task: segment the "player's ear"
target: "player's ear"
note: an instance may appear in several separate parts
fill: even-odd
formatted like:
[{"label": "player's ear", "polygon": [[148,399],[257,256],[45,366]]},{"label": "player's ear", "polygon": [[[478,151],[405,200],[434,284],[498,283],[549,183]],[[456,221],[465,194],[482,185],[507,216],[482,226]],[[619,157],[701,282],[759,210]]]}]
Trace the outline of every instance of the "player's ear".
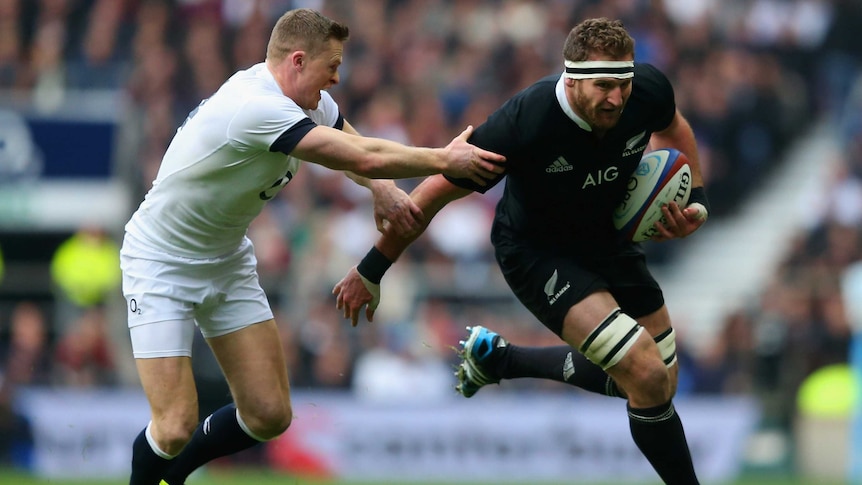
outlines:
[{"label": "player's ear", "polygon": [[564,81],[566,86],[570,88],[574,87],[575,85],[575,80],[571,78],[565,78]]},{"label": "player's ear", "polygon": [[291,62],[291,66],[299,72],[301,72],[304,64],[305,64],[305,51],[295,51],[290,55]]}]

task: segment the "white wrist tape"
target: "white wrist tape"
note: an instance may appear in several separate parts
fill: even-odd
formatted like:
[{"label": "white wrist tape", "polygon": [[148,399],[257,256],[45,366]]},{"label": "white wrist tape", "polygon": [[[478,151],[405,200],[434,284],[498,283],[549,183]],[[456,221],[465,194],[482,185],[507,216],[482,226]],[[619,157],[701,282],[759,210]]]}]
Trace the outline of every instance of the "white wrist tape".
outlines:
[{"label": "white wrist tape", "polygon": [[376,310],[379,304],[381,292],[380,291],[380,285],[372,282],[366,278],[360,273],[358,273],[364,285],[369,292],[372,296],[372,300],[368,303],[368,307],[372,310]]},{"label": "white wrist tape", "polygon": [[698,202],[694,202],[690,204],[685,208],[692,208],[697,210],[696,215],[695,213],[695,218],[699,220],[704,220],[708,219],[708,211],[704,205]]}]

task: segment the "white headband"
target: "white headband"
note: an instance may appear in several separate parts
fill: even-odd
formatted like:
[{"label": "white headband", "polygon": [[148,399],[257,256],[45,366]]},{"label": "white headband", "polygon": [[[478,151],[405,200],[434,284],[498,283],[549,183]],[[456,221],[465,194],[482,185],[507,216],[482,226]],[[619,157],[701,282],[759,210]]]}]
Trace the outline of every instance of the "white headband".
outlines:
[{"label": "white headband", "polygon": [[633,69],[634,65],[634,61],[570,61],[566,60],[564,77],[575,79],[586,79],[605,78],[628,79],[634,77]]}]

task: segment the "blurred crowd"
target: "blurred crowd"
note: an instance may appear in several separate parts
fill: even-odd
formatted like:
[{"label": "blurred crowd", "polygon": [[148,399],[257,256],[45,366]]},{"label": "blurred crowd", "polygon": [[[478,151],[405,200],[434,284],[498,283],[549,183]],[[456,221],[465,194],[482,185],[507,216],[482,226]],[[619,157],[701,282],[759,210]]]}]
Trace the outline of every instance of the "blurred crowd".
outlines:
[{"label": "blurred crowd", "polygon": [[[856,0],[364,0],[360,2],[311,0],[0,0],[0,87],[26,97],[45,112],[83,88],[119,90],[126,93],[123,120],[127,143],[116,171],[127,177],[137,204],[149,186],[176,127],[231,74],[263,60],[271,27],[284,10],[310,6],[351,27],[339,84],[330,90],[346,118],[362,133],[420,146],[442,146],[469,124],[477,125],[507,98],[539,78],[562,70],[561,46],[570,29],[583,18],[603,16],[622,19],[636,40],[636,60],[655,64],[667,73],[675,86],[678,106],[695,128],[714,218],[732,216],[751,192],[775,171],[794,140],[821,119],[834,124],[846,150],[829,197],[755,304],[731,311],[718,340],[704,356],[680,352],[687,368],[680,393],[757,393],[789,418],[793,401],[786,399],[808,372],[827,362],[846,361],[850,330],[839,298],[838,278],[846,264],[860,259],[862,215],[862,91],[859,74],[862,45],[855,36],[862,17]],[[557,340],[513,300],[494,265],[487,234],[500,187],[451,204],[392,269],[383,284],[383,301],[374,324],[351,328],[336,309],[330,289],[377,238],[367,192],[337,173],[308,164],[254,223],[249,233],[256,247],[262,281],[276,311],[290,363],[293,388],[350,388],[363,397],[382,399],[452,396],[454,351],[466,325],[481,324],[502,332],[510,341],[527,345],[555,344]],[[109,345],[109,326],[125,325],[122,321],[106,323],[102,305],[78,304],[72,324],[103,349],[88,355],[86,380],[55,369],[75,347],[56,338],[56,350],[37,356],[30,351],[47,323],[24,302],[3,324],[3,356],[11,363],[22,353],[34,363],[29,373],[0,362],[6,376],[26,382],[45,370],[45,381],[82,385],[119,383],[113,352],[127,343]],[[215,402],[228,397],[201,344],[198,375]],[[684,241],[647,247],[654,264],[664,264]],[[505,389],[563,386],[517,381]],[[398,181],[409,192],[417,180]],[[18,325],[33,327],[19,336]],[[107,290],[119,299],[117,286]]]}]

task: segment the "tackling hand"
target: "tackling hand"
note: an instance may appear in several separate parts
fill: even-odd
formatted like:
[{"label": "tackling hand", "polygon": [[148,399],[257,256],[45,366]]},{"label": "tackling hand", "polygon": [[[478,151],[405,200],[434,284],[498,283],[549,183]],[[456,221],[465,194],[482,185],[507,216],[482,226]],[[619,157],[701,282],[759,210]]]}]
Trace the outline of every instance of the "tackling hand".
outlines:
[{"label": "tackling hand", "polygon": [[455,178],[468,178],[482,186],[486,186],[489,180],[493,179],[496,175],[504,173],[505,167],[501,164],[505,162],[504,156],[477,147],[467,142],[473,131],[474,126],[470,125],[459,135],[450,142],[445,149],[449,160],[449,167],[442,172],[448,176]]},{"label": "tackling hand", "polygon": [[387,227],[393,229],[398,236],[408,238],[418,235],[424,229],[424,215],[422,211],[406,192],[397,187],[394,182],[379,184],[373,192],[373,207],[374,217],[378,231],[384,233]]}]

